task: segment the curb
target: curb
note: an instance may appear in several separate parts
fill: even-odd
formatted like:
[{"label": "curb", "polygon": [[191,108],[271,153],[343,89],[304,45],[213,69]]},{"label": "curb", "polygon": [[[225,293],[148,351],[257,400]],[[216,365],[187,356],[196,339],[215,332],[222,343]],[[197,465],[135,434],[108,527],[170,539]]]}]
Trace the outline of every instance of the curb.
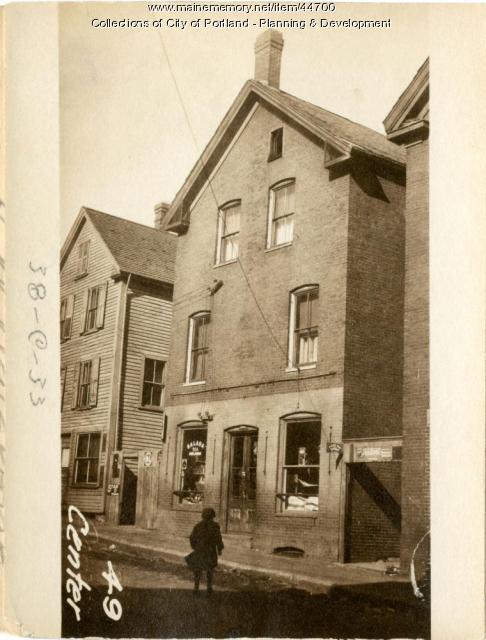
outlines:
[{"label": "curb", "polygon": [[[419,602],[412,600],[408,601],[401,598],[388,597],[372,593],[367,590],[367,583],[357,584],[350,586],[338,584],[333,580],[269,568],[261,567],[219,558],[219,566],[234,571],[239,571],[280,578],[291,584],[309,588],[318,586],[321,593],[346,597],[358,598],[362,601],[365,600],[369,603],[403,609],[423,610]],[[149,544],[139,543],[134,544],[123,541],[114,540],[108,536],[93,533],[87,536],[97,542],[116,545],[117,551],[132,556],[136,553],[144,559],[148,560],[156,558],[164,560],[170,563],[181,564],[181,561],[188,553],[172,549],[155,547]]]}]

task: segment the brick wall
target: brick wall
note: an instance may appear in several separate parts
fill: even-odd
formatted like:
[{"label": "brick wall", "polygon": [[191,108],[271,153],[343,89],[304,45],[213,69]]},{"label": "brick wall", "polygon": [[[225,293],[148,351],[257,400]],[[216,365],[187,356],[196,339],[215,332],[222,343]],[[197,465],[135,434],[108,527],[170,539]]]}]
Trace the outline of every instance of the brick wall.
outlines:
[{"label": "brick wall", "polygon": [[402,180],[378,175],[365,163],[355,163],[351,185],[348,233],[348,249],[344,418],[344,439],[401,435],[403,359],[403,314],[405,229],[404,220],[405,188]]},{"label": "brick wall", "polygon": [[428,224],[428,140],[408,148],[407,154],[406,258],[404,341],[404,376],[403,421],[404,426],[402,506],[403,517],[402,536],[402,563],[407,566],[414,547],[430,525],[429,466],[429,431],[428,420],[429,398],[429,283],[428,248],[429,241]]}]

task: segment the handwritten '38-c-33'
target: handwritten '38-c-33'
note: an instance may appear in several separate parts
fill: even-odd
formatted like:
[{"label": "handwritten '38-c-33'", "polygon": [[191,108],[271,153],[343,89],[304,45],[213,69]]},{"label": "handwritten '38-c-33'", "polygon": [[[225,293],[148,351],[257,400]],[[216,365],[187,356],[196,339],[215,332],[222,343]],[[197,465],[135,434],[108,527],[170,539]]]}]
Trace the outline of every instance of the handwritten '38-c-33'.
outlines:
[{"label": "handwritten '38-c-33'", "polygon": [[[89,523],[79,509],[72,505],[68,509],[68,524],[66,528],[66,538],[68,542],[68,549],[67,560],[69,565],[66,570],[68,576],[65,587],[68,595],[67,602],[73,609],[78,623],[81,619],[81,609],[78,604],[81,600],[83,588],[91,592],[91,587],[83,579],[81,575],[81,563],[80,552],[83,544],[82,537],[86,537],[89,531]],[[102,577],[108,582],[108,594],[103,601],[103,608],[105,613],[111,620],[118,621],[122,616],[122,605],[118,599],[111,597],[114,589],[121,592],[123,589],[113,568],[111,561],[107,561],[107,571],[102,573]]]}]

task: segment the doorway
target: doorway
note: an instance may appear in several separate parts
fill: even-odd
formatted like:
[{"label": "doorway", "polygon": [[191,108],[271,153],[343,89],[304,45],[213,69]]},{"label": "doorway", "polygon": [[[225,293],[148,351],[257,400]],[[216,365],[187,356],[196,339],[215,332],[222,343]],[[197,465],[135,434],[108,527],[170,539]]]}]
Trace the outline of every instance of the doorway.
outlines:
[{"label": "doorway", "polygon": [[256,498],[258,434],[256,429],[247,428],[243,430],[236,430],[229,433],[229,462],[228,485],[227,518],[227,531],[235,533],[250,533],[254,530],[255,522]]},{"label": "doorway", "polygon": [[119,525],[131,525],[135,524],[136,514],[137,490],[138,472],[138,457],[127,457],[123,459],[123,474],[121,498]]}]

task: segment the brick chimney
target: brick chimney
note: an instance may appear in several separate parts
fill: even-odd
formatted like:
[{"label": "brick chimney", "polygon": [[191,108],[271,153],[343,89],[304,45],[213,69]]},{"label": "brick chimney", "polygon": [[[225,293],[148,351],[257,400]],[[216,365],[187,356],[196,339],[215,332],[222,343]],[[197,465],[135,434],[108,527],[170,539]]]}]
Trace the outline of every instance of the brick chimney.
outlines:
[{"label": "brick chimney", "polygon": [[154,206],[154,227],[160,231],[163,227],[163,223],[164,225],[166,215],[170,207],[170,204],[162,202]]},{"label": "brick chimney", "polygon": [[255,43],[255,70],[254,79],[270,86],[277,88],[280,86],[280,71],[282,51],[284,43],[283,37],[281,33],[273,29],[269,29],[258,36]]}]

